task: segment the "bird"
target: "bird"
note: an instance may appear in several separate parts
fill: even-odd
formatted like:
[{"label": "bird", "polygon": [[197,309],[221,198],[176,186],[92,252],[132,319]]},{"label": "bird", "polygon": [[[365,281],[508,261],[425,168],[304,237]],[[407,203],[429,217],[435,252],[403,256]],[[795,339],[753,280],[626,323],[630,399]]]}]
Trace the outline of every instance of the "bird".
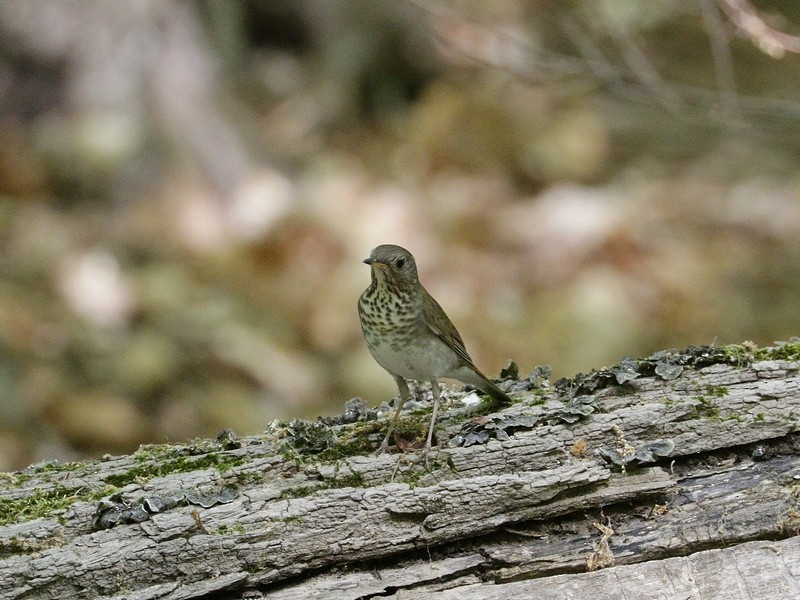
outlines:
[{"label": "bird", "polygon": [[459,333],[440,305],[427,291],[419,280],[415,259],[409,251],[398,245],[384,244],[376,247],[363,262],[371,267],[371,283],[358,300],[358,312],[363,334],[369,350],[376,362],[394,378],[400,393],[400,401],[381,447],[386,450],[403,406],[410,396],[407,380],[430,381],[434,401],[433,412],[423,452],[426,458],[430,448],[440,400],[439,377],[454,379],[479,389],[501,404],[512,404],[511,398],[477,368],[469,354]]}]

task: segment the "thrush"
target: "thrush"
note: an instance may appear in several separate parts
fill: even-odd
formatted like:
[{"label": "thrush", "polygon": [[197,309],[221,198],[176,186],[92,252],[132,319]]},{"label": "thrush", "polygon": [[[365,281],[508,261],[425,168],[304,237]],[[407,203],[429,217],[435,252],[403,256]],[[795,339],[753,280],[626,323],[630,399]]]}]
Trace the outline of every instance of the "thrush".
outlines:
[{"label": "thrush", "polygon": [[400,393],[400,401],[381,448],[386,449],[403,406],[410,396],[407,380],[430,381],[434,402],[433,411],[424,449],[425,454],[430,448],[439,405],[440,393],[438,378],[451,378],[476,387],[500,403],[509,404],[512,400],[475,366],[458,331],[437,302],[420,283],[414,258],[410,252],[400,246],[387,244],[376,247],[364,262],[371,266],[371,284],[360,297],[358,304],[359,317],[367,345],[376,362],[394,377]]}]

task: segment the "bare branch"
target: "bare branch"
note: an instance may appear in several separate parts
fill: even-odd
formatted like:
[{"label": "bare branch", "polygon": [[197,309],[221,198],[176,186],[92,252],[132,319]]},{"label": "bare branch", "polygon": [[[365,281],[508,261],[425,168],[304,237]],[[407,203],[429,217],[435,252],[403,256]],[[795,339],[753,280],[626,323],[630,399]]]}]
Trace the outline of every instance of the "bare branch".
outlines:
[{"label": "bare branch", "polygon": [[539,80],[554,73],[571,76],[583,74],[586,70],[583,62],[572,57],[552,53],[539,46],[535,45],[531,39],[512,27],[488,26],[484,23],[472,20],[443,3],[429,0],[408,0],[424,13],[432,32],[440,46],[440,51],[451,60],[455,57],[477,64],[498,68],[517,74],[523,74],[527,79]]},{"label": "bare branch", "polygon": [[710,44],[714,63],[715,77],[722,96],[722,100],[727,108],[736,110],[737,102],[734,71],[728,36],[714,0],[701,0],[701,9],[704,22],[709,35]]},{"label": "bare branch", "polygon": [[677,113],[686,107],[676,90],[665,82],[640,47],[633,39],[629,32],[618,26],[610,29],[611,36],[622,53],[623,58],[634,75],[664,109],[673,114]]},{"label": "bare branch", "polygon": [[[440,44],[440,50],[448,59],[500,70],[533,84],[556,78],[562,79],[587,77],[602,83],[617,97],[629,102],[658,105],[684,119],[708,123],[709,117],[718,113],[721,102],[727,103],[726,95],[735,102],[737,120],[727,119],[728,125],[748,126],[747,120],[759,119],[759,129],[772,136],[794,139],[794,134],[787,134],[786,124],[800,122],[800,103],[795,100],[736,94],[732,62],[726,36],[719,17],[706,6],[703,17],[709,30],[714,58],[718,90],[663,80],[631,36],[618,32],[611,33],[624,56],[628,68],[622,68],[607,58],[588,32],[573,18],[562,10],[557,18],[566,37],[572,42],[579,56],[571,56],[551,51],[538,45],[518,27],[505,27],[470,18],[448,3],[437,0],[406,0],[420,10]],[[716,0],[738,5],[739,0]],[[726,15],[731,6],[723,6]]]},{"label": "bare branch", "polygon": [[747,34],[753,43],[763,52],[774,58],[781,58],[786,52],[795,53],[800,53],[800,38],[783,32],[769,26],[747,0],[717,0],[719,5],[733,23]]}]

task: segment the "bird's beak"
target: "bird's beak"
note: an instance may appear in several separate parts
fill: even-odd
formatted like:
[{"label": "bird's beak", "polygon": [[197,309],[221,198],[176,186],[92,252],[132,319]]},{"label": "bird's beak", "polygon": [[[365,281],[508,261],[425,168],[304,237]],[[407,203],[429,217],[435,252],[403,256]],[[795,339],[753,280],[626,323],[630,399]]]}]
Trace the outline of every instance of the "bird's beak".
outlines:
[{"label": "bird's beak", "polygon": [[382,269],[387,267],[387,263],[377,260],[371,257],[366,259],[362,260],[366,264],[370,265],[372,267],[376,267]]}]

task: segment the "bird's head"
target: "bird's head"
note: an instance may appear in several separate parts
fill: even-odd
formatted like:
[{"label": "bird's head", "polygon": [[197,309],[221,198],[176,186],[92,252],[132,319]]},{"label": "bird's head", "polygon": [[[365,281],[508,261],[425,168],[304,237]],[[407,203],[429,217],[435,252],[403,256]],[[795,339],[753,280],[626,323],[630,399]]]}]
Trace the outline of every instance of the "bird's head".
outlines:
[{"label": "bird's head", "polygon": [[414,258],[410,252],[400,246],[388,244],[384,244],[375,248],[367,259],[363,261],[371,267],[373,277],[379,284],[388,283],[400,287],[413,286],[418,283],[418,276]]}]

